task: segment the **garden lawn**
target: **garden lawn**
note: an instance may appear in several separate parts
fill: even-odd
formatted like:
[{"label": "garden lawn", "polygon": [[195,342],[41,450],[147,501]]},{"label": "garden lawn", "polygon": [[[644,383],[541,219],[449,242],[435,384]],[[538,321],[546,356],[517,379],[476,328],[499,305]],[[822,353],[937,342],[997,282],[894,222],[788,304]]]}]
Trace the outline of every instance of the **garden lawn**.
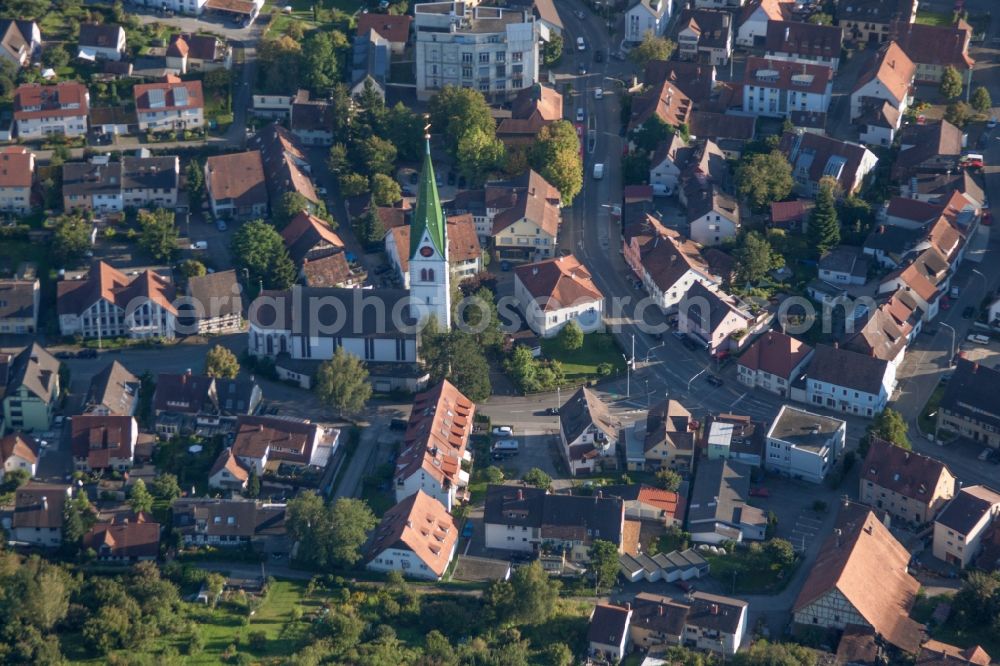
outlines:
[{"label": "garden lawn", "polygon": [[522,627],[521,632],[523,637],[529,640],[535,645],[548,645],[558,642],[562,642],[568,645],[578,655],[586,646],[586,635],[589,622],[589,616],[593,609],[593,603],[572,599],[561,598],[557,600],[554,616],[542,624]]},{"label": "garden lawn", "polygon": [[584,336],[583,346],[579,350],[567,351],[563,349],[556,338],[542,339],[542,349],[544,357],[561,362],[567,384],[577,384],[599,377],[597,369],[600,364],[607,363],[612,367],[612,375],[625,371],[626,364],[621,351],[611,335],[606,333],[592,333]]},{"label": "garden lawn", "polygon": [[736,549],[733,553],[725,555],[713,555],[709,553],[701,553],[710,564],[710,575],[722,584],[724,594],[773,594],[784,588],[790,580],[799,561],[783,570],[775,565],[763,566],[745,550]]},{"label": "garden lawn", "polygon": [[915,21],[915,23],[935,26],[950,27],[953,25],[953,18],[952,14],[927,11],[918,11]]}]

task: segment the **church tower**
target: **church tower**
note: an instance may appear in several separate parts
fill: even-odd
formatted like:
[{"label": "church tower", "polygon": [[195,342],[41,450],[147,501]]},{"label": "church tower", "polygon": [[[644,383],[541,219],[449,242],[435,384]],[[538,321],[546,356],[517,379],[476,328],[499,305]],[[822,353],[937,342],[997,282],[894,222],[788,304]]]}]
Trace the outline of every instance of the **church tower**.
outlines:
[{"label": "church tower", "polygon": [[410,231],[410,250],[409,273],[410,296],[413,307],[421,322],[433,314],[442,330],[449,330],[451,326],[450,278],[446,224],[439,197],[430,152],[430,135],[425,135],[426,149]]}]

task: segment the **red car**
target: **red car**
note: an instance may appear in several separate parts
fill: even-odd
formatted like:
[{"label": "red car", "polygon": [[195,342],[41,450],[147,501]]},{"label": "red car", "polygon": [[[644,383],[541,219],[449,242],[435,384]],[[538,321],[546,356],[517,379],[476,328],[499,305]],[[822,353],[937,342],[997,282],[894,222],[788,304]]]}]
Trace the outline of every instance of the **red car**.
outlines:
[{"label": "red car", "polygon": [[770,497],[770,491],[765,487],[755,487],[750,489],[750,496],[766,498]]},{"label": "red car", "polygon": [[982,213],[981,221],[984,226],[991,226],[992,222],[992,216],[990,210],[984,209]]}]

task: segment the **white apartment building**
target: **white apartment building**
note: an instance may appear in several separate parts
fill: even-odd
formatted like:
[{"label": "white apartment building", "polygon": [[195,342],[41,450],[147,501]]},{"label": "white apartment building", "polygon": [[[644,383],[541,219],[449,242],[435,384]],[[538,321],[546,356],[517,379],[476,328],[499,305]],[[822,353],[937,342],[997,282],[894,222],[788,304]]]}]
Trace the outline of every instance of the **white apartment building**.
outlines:
[{"label": "white apartment building", "polygon": [[755,57],[748,57],[743,85],[743,109],[744,113],[776,117],[787,117],[793,111],[826,113],[830,104],[832,91],[832,70],[826,66],[767,59]]},{"label": "white apartment building", "polygon": [[177,79],[161,83],[143,84],[134,86],[134,96],[139,130],[151,130],[158,131],[200,128],[204,126],[204,99],[201,81],[181,81]]},{"label": "white apartment building", "polygon": [[831,410],[854,414],[871,418],[884,410],[895,385],[895,366],[887,361],[841,348],[818,344],[806,376],[805,402]]},{"label": "white apartment building", "polygon": [[417,97],[422,101],[430,99],[436,92],[449,85],[477,89],[489,98],[506,98],[537,83],[539,73],[539,41],[541,37],[541,26],[529,10],[492,7],[477,7],[458,2],[433,2],[415,5],[414,16]]},{"label": "white apartment building", "polygon": [[672,0],[640,0],[626,12],[625,18],[626,32],[625,41],[638,43],[642,41],[648,31],[655,36],[662,36],[667,28],[672,12]]},{"label": "white apartment building", "polygon": [[939,514],[934,523],[933,544],[933,556],[950,564],[964,568],[972,564],[975,557],[979,554],[982,538],[1000,515],[1000,492],[987,486],[977,485],[962,489]]},{"label": "white apartment building", "polygon": [[804,411],[787,405],[783,405],[767,434],[767,448],[764,461],[766,469],[778,472],[786,476],[820,484],[834,465],[845,444],[846,425],[844,421]]},{"label": "white apartment building", "polygon": [[85,86],[77,82],[62,82],[53,86],[34,84],[27,84],[17,87],[14,96],[14,116],[18,139],[38,139],[53,135],[60,135],[70,137],[82,136],[86,134],[88,124],[89,92]]}]

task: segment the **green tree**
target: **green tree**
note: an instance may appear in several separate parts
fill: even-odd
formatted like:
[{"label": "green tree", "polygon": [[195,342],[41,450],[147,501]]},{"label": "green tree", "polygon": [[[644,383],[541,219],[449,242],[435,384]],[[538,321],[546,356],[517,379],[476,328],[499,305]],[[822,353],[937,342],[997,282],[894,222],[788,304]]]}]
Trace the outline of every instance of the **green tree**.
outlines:
[{"label": "green tree", "polygon": [[248,498],[255,498],[259,497],[261,489],[261,481],[256,466],[252,466],[248,477],[246,493]]},{"label": "green tree", "polygon": [[658,36],[652,31],[647,31],[639,45],[634,48],[629,54],[630,59],[637,64],[644,67],[649,61],[660,60],[664,61],[669,60],[676,47],[674,42],[666,38]]},{"label": "green tree", "polygon": [[669,141],[676,130],[657,115],[653,114],[641,124],[630,132],[630,136],[638,151],[650,154],[654,153],[662,142]]},{"label": "green tree", "polygon": [[772,643],[762,639],[754,640],[748,649],[740,651],[733,659],[733,663],[737,666],[814,666],[817,662],[816,653],[804,646],[793,643]]},{"label": "green tree", "polygon": [[151,489],[153,494],[156,498],[170,502],[181,496],[181,490],[176,475],[169,473],[161,473],[154,478],[151,484]]},{"label": "green tree", "polygon": [[330,171],[334,173],[338,173],[344,169],[348,163],[348,155],[346,146],[342,143],[334,143],[330,148],[327,159],[327,166]]},{"label": "green tree", "polygon": [[341,54],[348,48],[348,41],[345,35],[338,31],[324,31],[318,30],[312,32],[303,40],[301,49],[303,82],[313,93],[319,94],[324,93],[336,82],[341,79]]},{"label": "green tree", "polygon": [[969,104],[962,101],[956,101],[951,103],[945,108],[944,119],[959,128],[964,128],[972,116],[972,109]]},{"label": "green tree", "polygon": [[383,138],[373,135],[356,144],[356,149],[358,161],[355,165],[358,171],[373,174],[391,174],[394,169],[395,162],[397,158],[397,150],[394,144]]},{"label": "green tree", "polygon": [[372,393],[372,389],[368,379],[368,372],[363,362],[339,346],[331,359],[323,362],[319,367],[316,374],[316,393],[322,402],[335,408],[343,414],[356,414],[363,410]]},{"label": "green tree", "polygon": [[429,107],[433,132],[443,137],[446,149],[453,158],[457,156],[459,143],[466,133],[479,130],[490,138],[495,137],[496,124],[493,118],[491,109],[484,96],[476,89],[451,86],[446,86],[430,100]]},{"label": "green tree", "polygon": [[68,266],[76,265],[85,255],[91,247],[90,236],[92,225],[80,217],[65,215],[58,218],[53,232],[52,245],[53,255],[60,264]]},{"label": "green tree", "polygon": [[448,376],[449,381],[473,402],[481,402],[487,400],[492,393],[492,389],[489,373],[489,365],[484,355],[481,347],[474,336],[460,330],[455,330],[449,333],[447,350],[450,357]]},{"label": "green tree", "polygon": [[42,61],[46,66],[54,69],[58,69],[66,66],[70,62],[71,56],[64,46],[60,44],[55,44],[47,47],[42,54]]},{"label": "green tree", "polygon": [[360,195],[368,191],[369,183],[366,177],[358,173],[348,172],[350,173],[342,173],[339,180],[341,195],[348,198]]},{"label": "green tree", "polygon": [[184,260],[180,265],[180,271],[183,276],[188,279],[195,277],[205,276],[207,274],[207,270],[204,264],[200,261],[193,259]]},{"label": "green tree", "polygon": [[770,562],[781,567],[787,567],[794,563],[795,559],[795,552],[791,543],[785,539],[773,538],[763,544],[763,552]]},{"label": "green tree", "polygon": [[572,124],[564,119],[550,124],[542,128],[529,151],[529,164],[547,181],[559,190],[564,205],[569,205],[582,188],[583,170],[579,152],[579,139]]},{"label": "green tree", "polygon": [[497,350],[503,342],[503,334],[493,293],[487,287],[481,287],[474,293],[459,299],[455,299],[453,317],[456,327],[463,328],[474,335],[479,346],[485,350]]},{"label": "green tree", "polygon": [[142,479],[137,479],[133,484],[129,492],[129,496],[128,503],[132,510],[137,513],[151,511],[153,505],[154,499],[147,489],[145,483]]},{"label": "green tree", "polygon": [[205,187],[203,165],[198,159],[191,159],[188,163],[185,169],[185,176],[186,184],[189,196],[189,204],[191,209],[195,211],[201,210],[205,192]]},{"label": "green tree", "polygon": [[394,106],[387,110],[384,123],[384,136],[396,147],[398,159],[409,162],[414,162],[420,159],[424,149],[423,130],[425,121],[419,114],[415,113],[401,102],[397,102]]},{"label": "green tree", "polygon": [[575,351],[582,348],[584,341],[584,335],[582,330],[578,323],[574,320],[569,320],[557,334],[559,344],[564,351]]},{"label": "green tree", "polygon": [[383,242],[386,234],[386,230],[376,207],[372,205],[359,219],[357,225],[357,229],[359,240],[367,246],[372,247],[380,246]]},{"label": "green tree", "polygon": [[367,539],[367,533],[377,525],[377,520],[365,501],[352,498],[340,498],[329,505],[324,504],[323,499],[311,491],[306,491],[289,501],[286,512],[286,522],[289,532],[300,544],[298,550],[300,559],[319,568],[354,565],[361,557],[361,549]]},{"label": "green tree", "polygon": [[668,468],[663,468],[656,472],[656,481],[658,486],[665,490],[675,492],[679,489],[683,479],[677,472]]},{"label": "green tree", "polygon": [[155,261],[166,261],[172,256],[177,247],[178,231],[174,221],[174,212],[168,209],[159,208],[151,211],[143,210],[139,212],[138,221],[141,231],[139,242],[140,247],[150,255]]},{"label": "green tree", "polygon": [[391,206],[402,199],[402,194],[400,186],[396,180],[389,176],[382,173],[376,173],[371,180],[371,185],[372,201],[375,206]]},{"label": "green tree", "polygon": [[808,222],[808,239],[815,256],[820,257],[829,250],[840,243],[840,228],[835,201],[835,181],[829,178],[824,177],[820,182],[813,209]]},{"label": "green tree", "polygon": [[261,93],[270,94],[286,94],[293,92],[304,84],[302,72],[302,48],[299,42],[290,36],[284,35],[274,38],[266,38],[261,41],[258,47],[258,85]]},{"label": "green tree", "polygon": [[64,543],[73,545],[70,552],[75,553],[84,536],[96,520],[94,512],[85,494],[82,493],[64,503],[64,512],[63,537]]},{"label": "green tree", "polygon": [[207,376],[226,379],[233,379],[238,376],[240,369],[240,364],[235,354],[227,348],[217,344],[206,353],[205,372]]},{"label": "green tree", "polygon": [[219,597],[224,589],[226,579],[222,574],[215,572],[209,572],[205,577],[204,583],[208,594],[211,606],[214,607]]},{"label": "green tree", "polygon": [[249,284],[255,287],[262,281],[264,289],[286,289],[292,285],[296,276],[295,266],[292,262],[282,238],[276,229],[262,220],[255,220],[244,225],[234,234],[231,249],[235,264],[239,272],[246,270],[249,275]]},{"label": "green tree", "polygon": [[988,113],[992,106],[992,100],[988,89],[984,86],[980,85],[973,90],[971,96],[971,105],[978,113]]},{"label": "green tree", "polygon": [[484,475],[488,483],[494,485],[502,483],[505,477],[503,470],[495,465],[491,465],[484,470]]},{"label": "green tree", "polygon": [[748,201],[755,210],[762,211],[772,203],[786,198],[792,191],[794,184],[791,166],[784,154],[777,150],[773,150],[767,153],[757,153],[744,160],[737,170],[737,188],[742,197]]},{"label": "green tree", "polygon": [[543,65],[546,67],[551,67],[560,60],[564,49],[564,42],[560,34],[552,33],[548,42],[545,42],[542,49]]},{"label": "green tree", "polygon": [[908,427],[901,413],[891,408],[887,408],[875,416],[867,428],[865,439],[865,456],[869,442],[869,438],[874,437],[881,439],[906,450],[912,450],[912,445],[908,436]]},{"label": "green tree", "polygon": [[511,577],[510,582],[514,595],[514,600],[512,617],[517,624],[525,625],[544,624],[552,617],[555,611],[555,604],[559,594],[560,585],[558,581],[552,580],[542,567],[540,563],[536,560],[529,565],[518,568]]},{"label": "green tree", "polygon": [[820,12],[811,15],[807,22],[816,25],[826,25],[828,26],[833,24],[833,19],[831,15],[827,13]]},{"label": "green tree", "polygon": [[309,212],[313,203],[297,191],[284,192],[276,204],[272,208],[272,221],[275,227],[279,230],[284,229],[291,221],[295,217],[300,213],[304,211]]},{"label": "green tree", "polygon": [[572,651],[566,643],[558,642],[549,644],[546,648],[544,662],[553,666],[571,666],[574,662],[574,656]]},{"label": "green tree", "polygon": [[962,77],[955,67],[949,65],[945,67],[941,77],[939,88],[942,95],[948,100],[956,99],[961,95],[963,87]]},{"label": "green tree", "polygon": [[477,186],[483,183],[491,172],[499,168],[503,160],[505,149],[503,143],[495,137],[495,133],[477,129],[473,129],[464,133],[460,139],[456,151],[456,165],[460,173],[468,179],[471,186]]},{"label": "green tree", "polygon": [[541,489],[547,489],[551,487],[552,479],[548,474],[539,468],[534,467],[524,474],[522,478],[524,482]]},{"label": "green tree", "polygon": [[984,624],[989,624],[995,632],[1000,626],[1000,574],[994,572],[972,571],[968,575],[959,591],[953,596],[951,618],[957,628],[968,631],[982,628]]},{"label": "green tree", "polygon": [[595,581],[595,590],[598,592],[610,589],[616,581],[619,569],[619,553],[616,545],[606,540],[598,539],[592,543],[589,553],[591,568]]},{"label": "green tree", "polygon": [[752,231],[745,234],[743,238],[734,251],[737,267],[736,271],[739,280],[743,282],[757,283],[766,277],[768,273],[784,265],[784,258],[774,250],[769,242],[763,235],[756,231]]}]

